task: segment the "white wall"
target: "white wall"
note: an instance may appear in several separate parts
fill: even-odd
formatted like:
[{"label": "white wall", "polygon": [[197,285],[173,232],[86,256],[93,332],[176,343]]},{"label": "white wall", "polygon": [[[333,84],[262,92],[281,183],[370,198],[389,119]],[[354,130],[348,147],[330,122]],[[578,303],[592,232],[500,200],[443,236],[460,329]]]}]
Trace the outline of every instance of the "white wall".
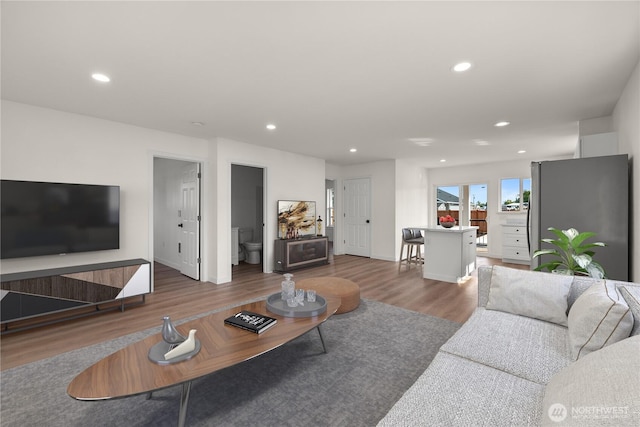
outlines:
[{"label": "white wall", "polygon": [[396,176],[396,214],[394,248],[395,259],[399,259],[399,250],[401,243],[401,229],[407,227],[424,226],[429,224],[429,206],[427,176],[427,169],[412,161],[406,160],[397,160],[395,168]]},{"label": "white wall", "polygon": [[265,269],[271,272],[273,264],[273,242],[277,235],[277,199],[316,200],[318,211],[325,212],[324,194],[325,168],[324,160],[222,139],[207,141],[54,110],[2,100],[2,115],[1,178],[117,185],[121,185],[121,246],[120,250],[65,255],[3,260],[1,268],[4,273],[140,258],[151,260],[154,255],[154,238],[151,226],[153,218],[153,157],[159,157],[198,162],[202,164],[202,279],[222,284],[231,280],[231,163],[267,168],[267,177],[264,183],[267,194],[265,223],[267,232],[264,242],[269,256],[265,258]]},{"label": "white wall", "polygon": [[582,120],[579,121],[578,126],[578,130],[579,136],[593,135],[596,134],[612,132],[614,131],[613,119],[612,116],[603,116],[605,117],[600,117]]},{"label": "white wall", "polygon": [[640,62],[635,68],[613,112],[613,119],[614,127],[618,134],[618,140],[620,153],[629,155],[631,166],[631,179],[630,191],[631,195],[630,230],[630,262],[631,268],[630,277],[631,281],[640,281],[640,169]]},{"label": "white wall", "polygon": [[334,254],[344,254],[344,244],[343,225],[340,221],[344,212],[344,181],[349,179],[370,178],[371,189],[371,258],[395,261],[396,220],[395,209],[396,204],[395,171],[395,160],[389,160],[342,167],[331,166],[329,179],[337,179],[336,198],[336,214],[337,218],[335,230]]},{"label": "white wall", "polygon": [[264,271],[269,272],[273,271],[273,242],[277,237],[277,200],[303,200],[316,201],[316,210],[324,213],[325,205],[324,198],[325,164],[324,160],[266,148],[221,138],[209,142],[210,153],[209,158],[215,161],[215,174],[208,180],[207,185],[215,188],[209,205],[215,225],[214,229],[208,231],[204,238],[214,244],[211,255],[214,265],[207,280],[217,283],[224,283],[231,280],[231,253],[229,249],[231,245],[231,164],[239,164],[264,168],[266,172],[265,185],[266,191],[265,214],[265,235],[263,248]]},{"label": "white wall", "polygon": [[7,273],[139,258],[150,260],[152,253],[152,234],[150,228],[152,189],[152,152],[161,152],[178,157],[188,154],[195,157],[205,157],[207,152],[206,141],[78,115],[2,100],[2,120],[1,175],[3,179],[33,180],[114,185],[121,186],[121,238],[119,250],[5,260],[2,263],[2,273]]}]

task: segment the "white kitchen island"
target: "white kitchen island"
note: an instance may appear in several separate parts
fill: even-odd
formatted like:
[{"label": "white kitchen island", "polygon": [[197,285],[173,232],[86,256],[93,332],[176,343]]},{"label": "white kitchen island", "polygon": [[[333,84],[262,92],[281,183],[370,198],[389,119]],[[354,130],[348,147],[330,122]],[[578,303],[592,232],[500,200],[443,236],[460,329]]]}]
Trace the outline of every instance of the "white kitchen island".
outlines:
[{"label": "white kitchen island", "polygon": [[448,229],[441,226],[434,227],[410,227],[422,230],[424,235],[424,263],[423,274],[424,278],[456,283],[466,280],[471,273],[476,267],[476,242],[477,226],[455,226]]}]

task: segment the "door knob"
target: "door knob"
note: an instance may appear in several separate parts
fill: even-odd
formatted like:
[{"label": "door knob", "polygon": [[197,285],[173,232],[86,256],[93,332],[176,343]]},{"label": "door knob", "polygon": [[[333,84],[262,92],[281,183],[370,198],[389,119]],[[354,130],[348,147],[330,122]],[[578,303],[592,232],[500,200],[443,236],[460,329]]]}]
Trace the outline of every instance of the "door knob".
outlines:
[{"label": "door knob", "polygon": [[181,223],[182,224],[178,224],[178,227],[183,228],[183,224]]},{"label": "door knob", "polygon": [[370,220],[367,219],[366,222],[367,224],[370,223]]}]

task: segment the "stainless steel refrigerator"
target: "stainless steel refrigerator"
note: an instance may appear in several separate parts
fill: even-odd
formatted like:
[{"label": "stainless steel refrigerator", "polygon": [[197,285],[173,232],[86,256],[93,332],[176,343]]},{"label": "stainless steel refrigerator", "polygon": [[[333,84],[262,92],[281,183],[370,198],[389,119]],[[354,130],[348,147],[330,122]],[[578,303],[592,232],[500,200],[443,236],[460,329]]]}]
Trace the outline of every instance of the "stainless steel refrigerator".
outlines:
[{"label": "stainless steel refrigerator", "polygon": [[[606,278],[627,281],[629,276],[629,161],[627,155],[610,156],[551,161],[532,162],[531,167],[532,181],[527,222],[530,256],[536,250],[543,248],[552,248],[551,244],[541,243],[541,238],[556,238],[547,228],[552,227],[559,229],[575,228],[580,232],[591,231],[597,234],[586,242],[604,242],[606,247],[594,248],[594,260],[602,265],[605,270]],[[532,269],[549,260],[545,255],[531,260]]]}]

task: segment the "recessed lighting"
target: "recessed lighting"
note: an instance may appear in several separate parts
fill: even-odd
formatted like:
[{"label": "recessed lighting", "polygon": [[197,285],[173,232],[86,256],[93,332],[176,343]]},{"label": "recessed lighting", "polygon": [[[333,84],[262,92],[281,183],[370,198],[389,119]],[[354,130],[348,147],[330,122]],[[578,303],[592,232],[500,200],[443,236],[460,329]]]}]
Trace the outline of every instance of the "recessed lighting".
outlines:
[{"label": "recessed lighting", "polygon": [[500,121],[494,124],[496,125],[493,126],[500,127],[504,127],[509,125],[511,123],[507,121]]},{"label": "recessed lighting", "polygon": [[274,124],[267,124],[266,127],[268,130],[274,130],[276,129],[276,125]]},{"label": "recessed lighting", "polygon": [[453,66],[452,70],[456,72],[462,72],[466,71],[470,69],[472,65],[470,62],[465,62],[467,61],[463,62],[460,62]]},{"label": "recessed lighting", "polygon": [[106,75],[101,73],[94,73],[93,75],[92,73],[92,78],[97,81],[104,83],[110,82],[110,78]]},{"label": "recessed lighting", "polygon": [[351,148],[349,151],[353,153],[357,152],[357,149],[355,148]]},{"label": "recessed lighting", "polygon": [[201,127],[205,125],[204,124],[203,122],[194,121],[190,123],[192,124],[192,125],[197,127]]},{"label": "recessed lighting", "polygon": [[446,159],[441,159],[438,161],[442,163],[446,162]]},{"label": "recessed lighting", "polygon": [[409,141],[416,145],[424,147],[428,147],[429,146],[434,142],[434,138],[409,138]]},{"label": "recessed lighting", "polygon": [[518,154],[522,154],[526,153],[526,150],[521,150],[517,151]]},{"label": "recessed lighting", "polygon": [[472,141],[478,146],[487,146],[491,144],[488,141],[480,139],[476,139]]}]

